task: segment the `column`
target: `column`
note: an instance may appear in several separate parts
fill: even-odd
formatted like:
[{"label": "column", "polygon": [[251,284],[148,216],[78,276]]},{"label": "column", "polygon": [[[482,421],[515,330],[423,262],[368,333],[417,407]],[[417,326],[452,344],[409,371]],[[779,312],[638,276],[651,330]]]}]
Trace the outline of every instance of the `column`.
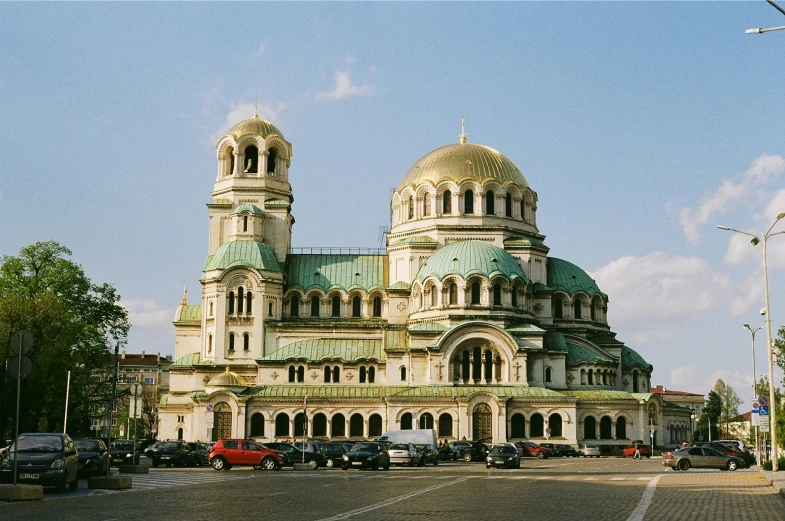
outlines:
[{"label": "column", "polygon": [[329,439],[333,438],[332,437],[332,418],[330,417],[329,416],[326,422],[326,430],[327,430],[326,434]]},{"label": "column", "polygon": [[482,352],[481,357],[481,365],[480,370],[481,374],[480,377],[480,383],[483,385],[487,384],[485,376],[486,372],[486,359],[483,352]]},{"label": "column", "polygon": [[239,154],[238,150],[235,149],[233,152],[234,160],[234,169],[231,175],[238,176],[242,171],[243,166],[242,168],[241,162],[239,159]]}]

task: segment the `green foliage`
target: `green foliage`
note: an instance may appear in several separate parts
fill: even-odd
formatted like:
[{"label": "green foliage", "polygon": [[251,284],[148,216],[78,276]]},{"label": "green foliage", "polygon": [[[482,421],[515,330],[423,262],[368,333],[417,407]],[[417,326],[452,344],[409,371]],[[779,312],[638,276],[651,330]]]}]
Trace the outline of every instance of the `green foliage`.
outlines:
[{"label": "green foliage", "polygon": [[718,393],[714,391],[710,391],[708,395],[708,399],[706,404],[703,409],[694,433],[694,439],[699,441],[701,434],[704,441],[720,439],[720,433],[717,424],[721,416],[722,408],[722,402]]},{"label": "green foliage", "polygon": [[[762,465],[763,470],[770,471],[773,469],[772,461],[768,460],[763,462]],[[778,458],[778,471],[785,471],[785,457],[781,458]]]},{"label": "green foliage", "polygon": [[742,402],[732,387],[725,384],[722,379],[718,379],[713,390],[719,396],[721,408],[720,409],[719,421],[722,425],[722,430],[721,434],[723,438],[727,436],[729,422],[739,414],[738,409]]},{"label": "green foliage", "polygon": [[[79,265],[70,260],[71,251],[59,244],[50,240],[23,248],[17,257],[5,256],[0,265],[0,367],[14,356],[9,347],[10,336],[18,329],[26,329],[34,333],[34,349],[27,355],[32,361],[32,373],[21,383],[20,431],[62,430],[64,413],[67,372],[71,371],[68,425],[68,433],[89,434],[90,406],[105,405],[111,391],[100,376],[105,373],[110,346],[126,337],[130,326],[125,309],[118,304],[120,297],[110,284],[93,284]],[[0,377],[0,438],[13,436],[16,398],[16,380],[4,375]]]},{"label": "green foliage", "polygon": [[[783,403],[783,395],[781,390],[777,387],[775,387],[776,418],[777,428],[778,447],[785,447],[785,407]],[[758,395],[762,395],[769,396],[769,390],[768,377],[762,376],[756,385],[756,391]]]}]

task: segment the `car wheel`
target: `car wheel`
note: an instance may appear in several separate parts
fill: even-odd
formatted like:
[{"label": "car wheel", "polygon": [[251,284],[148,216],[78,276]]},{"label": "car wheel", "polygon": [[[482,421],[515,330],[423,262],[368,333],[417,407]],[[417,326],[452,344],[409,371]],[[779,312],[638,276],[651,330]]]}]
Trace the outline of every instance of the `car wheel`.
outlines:
[{"label": "car wheel", "polygon": [[326,461],[326,467],[328,468],[332,468],[334,465],[334,460],[331,458]]},{"label": "car wheel", "polygon": [[689,470],[690,466],[691,466],[690,461],[686,459],[683,459],[679,461],[678,465],[678,469],[682,471],[686,471]]},{"label": "car wheel", "polygon": [[537,456],[540,459],[545,459],[547,457],[545,453],[540,452]]},{"label": "car wheel", "polygon": [[211,462],[213,469],[219,471],[224,469],[226,465],[226,461],[222,457],[218,456],[216,456]]},{"label": "car wheel", "polygon": [[462,459],[466,462],[471,462],[472,458],[472,457],[471,453],[466,452],[468,453],[463,454]]},{"label": "car wheel", "polygon": [[268,456],[263,459],[261,463],[261,467],[265,470],[267,471],[274,470],[277,465],[276,460],[272,457]]},{"label": "car wheel", "polygon": [[730,471],[734,471],[737,470],[738,466],[738,462],[735,460],[729,460],[726,466],[726,470]]},{"label": "car wheel", "polygon": [[390,468],[390,463],[388,462],[384,465],[383,470],[388,471]]}]

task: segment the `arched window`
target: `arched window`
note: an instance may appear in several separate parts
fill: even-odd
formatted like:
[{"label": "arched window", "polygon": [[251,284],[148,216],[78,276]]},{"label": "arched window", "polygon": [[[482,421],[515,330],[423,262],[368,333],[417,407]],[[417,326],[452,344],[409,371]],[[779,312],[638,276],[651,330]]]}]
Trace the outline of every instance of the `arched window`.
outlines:
[{"label": "arched window", "polygon": [[375,381],[375,368],[372,366],[368,368],[368,382],[370,383],[374,383]]},{"label": "arched window", "polygon": [[333,296],[331,300],[331,316],[334,317],[340,317],[340,297],[338,296]]},{"label": "arched window", "polygon": [[355,296],[352,300],[352,317],[358,318],[361,317],[361,299],[359,296]]},{"label": "arched window", "polygon": [[244,295],[244,291],[243,287],[239,287],[238,290],[238,297],[237,308],[238,314],[243,313]]},{"label": "arched window", "polygon": [[446,190],[442,195],[442,214],[447,215],[452,214],[452,198],[450,190]]},{"label": "arched window", "polygon": [[556,413],[549,416],[549,427],[551,430],[550,437],[559,437],[563,436],[562,431],[562,419],[561,415]]},{"label": "arched window", "polygon": [[457,286],[454,282],[449,285],[449,304],[452,305],[457,305],[458,303],[458,297]]},{"label": "arched window", "polygon": [[339,413],[340,414],[335,414],[332,418],[332,437],[346,437],[346,423],[344,415]]},{"label": "arched window", "polygon": [[593,321],[597,320],[596,319],[596,307],[594,302],[592,302],[590,306],[590,319]]},{"label": "arched window", "polygon": [[403,367],[403,365],[400,369],[400,377],[401,381],[405,381],[407,380],[407,376],[406,367]]},{"label": "arched window", "polygon": [[228,164],[228,171],[225,172],[225,175],[228,176],[234,175],[234,167],[235,163],[234,150],[231,146],[226,150],[225,154]]},{"label": "arched window", "polygon": [[486,194],[486,215],[495,215],[495,193],[492,191],[487,191]]},{"label": "arched window", "polygon": [[247,232],[248,226],[248,216],[243,216],[243,232]]},{"label": "arched window", "polygon": [[473,349],[472,358],[472,377],[474,380],[478,380],[482,377],[480,376],[482,365],[481,350],[479,346],[478,346]]},{"label": "arched window", "polygon": [[369,418],[368,422],[369,428],[368,435],[371,437],[382,436],[382,417],[378,414],[372,414]]},{"label": "arched window", "polygon": [[302,412],[295,414],[294,423],[294,434],[295,438],[305,436],[306,422],[305,414]]},{"label": "arched window", "polygon": [[627,439],[626,426],[626,419],[623,417],[618,417],[616,423],[616,439]]},{"label": "arched window", "polygon": [[382,313],[382,301],[381,297],[377,296],[373,298],[373,307],[372,316],[375,317],[381,317]]},{"label": "arched window", "polygon": [[576,299],[573,306],[574,308],[574,318],[577,319],[581,319],[582,317],[582,303],[580,299]]},{"label": "arched window", "polygon": [[525,205],[523,198],[520,202],[520,215],[522,220],[526,222]]},{"label": "arched window", "polygon": [[430,291],[431,308],[437,308],[438,306],[438,290],[436,286],[432,284]]},{"label": "arched window", "polygon": [[474,214],[474,195],[472,190],[467,190],[464,195],[464,214]]},{"label": "arched window", "polygon": [[637,393],[638,391],[639,393],[639,376],[637,371],[633,371],[633,392]]},{"label": "arched window", "polygon": [[550,367],[547,367],[545,370],[545,382],[551,382],[552,380],[552,371]]},{"label": "arched window", "polygon": [[275,421],[275,437],[289,437],[289,428],[290,424],[288,414],[282,413],[277,415]]},{"label": "arched window", "polygon": [[519,413],[517,413],[512,416],[511,421],[511,438],[526,438],[525,427],[525,419],[523,415]]},{"label": "arched window", "polygon": [[250,347],[250,337],[248,333],[244,333],[246,334],[243,334],[243,349],[244,351],[248,351]]},{"label": "arched window", "polygon": [[207,348],[207,352],[208,354],[212,352],[212,336],[210,333],[208,336]]},{"label": "arched window", "polygon": [[304,382],[304,366],[299,366],[297,369],[297,382],[300,383]]},{"label": "arched window", "polygon": [[419,429],[434,429],[434,420],[433,416],[429,413],[423,413],[419,418]]},{"label": "arched window", "polygon": [[332,375],[334,384],[335,383],[339,383],[340,381],[340,367],[338,366],[334,366]]},{"label": "arched window", "polygon": [[518,306],[518,292],[517,288],[513,288],[511,295],[512,305],[512,307],[517,308]]},{"label": "arched window", "polygon": [[414,201],[413,197],[409,197],[407,201],[408,201],[408,219],[410,220],[414,219]]},{"label": "arched window", "polygon": [[296,294],[291,297],[290,306],[290,316],[293,317],[298,317],[299,315],[299,298]]},{"label": "arched window", "polygon": [[359,372],[359,383],[365,383],[366,381],[366,368],[361,366]]},{"label": "arched window", "polygon": [[230,315],[234,314],[235,304],[234,299],[235,301],[235,295],[233,291],[230,291],[228,295],[228,314]]},{"label": "arched window", "polygon": [[358,412],[350,417],[350,437],[363,437],[364,433],[364,420],[362,416]]},{"label": "arched window", "polygon": [[544,437],[544,420],[542,414],[536,413],[531,416],[530,421],[530,437]]},{"label": "arched window", "polygon": [[295,382],[296,380],[296,368],[293,366],[289,366],[288,371],[288,381],[291,382]]},{"label": "arched window", "polygon": [[506,194],[505,203],[505,213],[506,217],[512,217],[512,197],[510,193]]},{"label": "arched window", "polygon": [[312,436],[317,437],[327,437],[327,420],[326,416],[322,413],[317,413],[313,418],[312,432]]},{"label": "arched window", "polygon": [[271,175],[275,175],[277,158],[277,153],[275,149],[271,149],[268,151],[267,168],[267,173]]},{"label": "arched window", "polygon": [[184,430],[182,427],[180,428],[178,428],[178,440],[183,440]]},{"label": "arched window", "polygon": [[324,382],[326,383],[330,383],[331,379],[331,369],[329,366],[325,366],[323,370],[324,376]]},{"label": "arched window", "polygon": [[588,371],[588,385],[594,385],[594,376],[593,371],[594,370],[590,369]]},{"label": "arched window", "polygon": [[611,430],[612,423],[610,417],[606,416],[602,416],[600,423],[600,439],[612,439],[612,428]]},{"label": "arched window", "polygon": [[235,347],[235,337],[234,333],[229,333],[229,343],[228,347],[229,351],[234,351]]},{"label": "arched window", "polygon": [[213,303],[214,302],[210,301],[209,306],[209,316],[213,316]]},{"label": "arched window", "polygon": [[453,420],[450,414],[445,413],[440,415],[438,425],[438,437],[449,437],[453,436]]},{"label": "arched window", "polygon": [[264,416],[260,413],[254,413],[251,418],[251,429],[250,436],[264,436],[264,432],[265,422]]},{"label": "arched window", "polygon": [[426,193],[425,193],[423,197],[423,216],[430,216],[431,214],[431,198],[430,194]]},{"label": "arched window", "polygon": [[485,364],[484,371],[484,377],[487,382],[491,382],[493,378],[493,367],[494,369],[493,361],[493,353],[489,350],[484,353],[484,360]]},{"label": "arched window", "polygon": [[273,315],[273,304],[274,303],[270,302],[268,304],[268,316],[272,317]]},{"label": "arched window", "polygon": [[461,378],[467,383],[470,379],[470,354],[468,350],[463,351],[461,370]]},{"label": "arched window", "polygon": [[480,305],[480,283],[475,281],[471,286],[471,305]]},{"label": "arched window", "polygon": [[401,430],[410,430],[413,428],[412,425],[412,417],[411,413],[404,413],[401,417]]},{"label": "arched window", "polygon": [[501,284],[497,283],[493,285],[493,305],[496,306],[500,306],[502,305],[501,296]]},{"label": "arched window", "polygon": [[319,297],[315,295],[311,297],[311,309],[310,314],[311,312],[311,317],[319,317],[320,313],[320,306]]},{"label": "arched window", "polygon": [[589,416],[584,419],[584,439],[596,439],[596,420],[593,416]]},{"label": "arched window", "polygon": [[563,303],[561,297],[555,297],[553,300],[553,314],[554,318],[559,319],[563,319]]},{"label": "arched window", "polygon": [[246,294],[246,311],[247,315],[252,313],[252,295],[250,291],[249,290]]},{"label": "arched window", "polygon": [[245,148],[244,154],[245,158],[244,173],[257,173],[258,169],[258,147],[252,145]]}]

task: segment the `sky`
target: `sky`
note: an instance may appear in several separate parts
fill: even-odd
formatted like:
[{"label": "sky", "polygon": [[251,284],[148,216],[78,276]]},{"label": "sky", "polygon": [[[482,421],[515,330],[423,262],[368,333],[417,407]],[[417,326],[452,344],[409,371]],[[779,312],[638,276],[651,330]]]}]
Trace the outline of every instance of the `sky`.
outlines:
[{"label": "sky", "polygon": [[[260,116],[274,123],[294,147],[289,179],[295,192],[293,246],[379,246],[379,228],[390,224],[389,195],[418,158],[458,139],[463,115],[469,141],[490,146],[514,161],[538,195],[537,225],[553,255],[583,267],[609,296],[608,320],[614,332],[654,366],[653,384],[706,394],[720,377],[748,403],[752,393],[752,335],[741,324],[763,325],[764,290],[761,246],[753,247],[746,236],[716,229],[720,224],[761,235],[785,209],[785,67],[785,31],[747,36],[746,28],[784,25],[783,16],[762,0],[753,2],[273,3],[0,3],[0,255],[15,255],[26,245],[53,239],[68,247],[92,281],[116,286],[133,325],[125,350],[174,354],[174,313],[187,284],[190,303],[199,303],[201,270],[207,254],[208,201],[217,170],[215,143],[233,124],[251,117],[257,102]],[[773,235],[767,250],[773,334],[785,321],[785,237]],[[765,328],[755,335],[757,375],[766,372]],[[785,231],[785,219],[773,231]]]}]

